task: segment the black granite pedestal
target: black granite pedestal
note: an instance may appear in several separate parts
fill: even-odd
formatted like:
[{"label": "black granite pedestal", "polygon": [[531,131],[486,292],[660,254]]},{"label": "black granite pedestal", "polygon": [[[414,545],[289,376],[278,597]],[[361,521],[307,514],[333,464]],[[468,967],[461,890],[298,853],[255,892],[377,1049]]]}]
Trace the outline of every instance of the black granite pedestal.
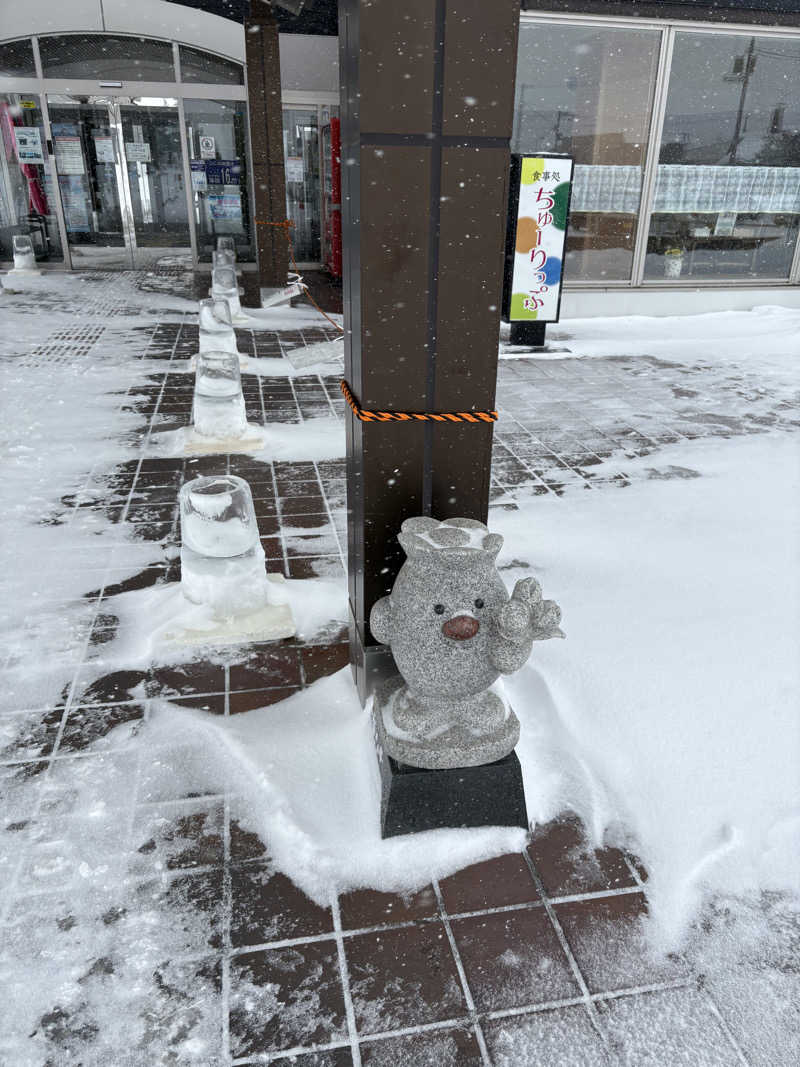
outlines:
[{"label": "black granite pedestal", "polygon": [[520,764],[515,752],[493,763],[470,767],[434,770],[417,768],[399,764],[378,746],[377,750],[382,782],[381,827],[383,838],[435,829],[492,826],[513,826],[528,829],[528,823]]}]

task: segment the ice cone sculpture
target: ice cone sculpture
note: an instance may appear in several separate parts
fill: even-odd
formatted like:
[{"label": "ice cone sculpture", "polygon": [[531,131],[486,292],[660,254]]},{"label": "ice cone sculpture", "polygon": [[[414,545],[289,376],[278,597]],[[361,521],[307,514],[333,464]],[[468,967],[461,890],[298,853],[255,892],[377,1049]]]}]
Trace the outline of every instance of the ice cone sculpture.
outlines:
[{"label": "ice cone sculpture", "polygon": [[240,302],[239,289],[234,266],[215,266],[212,272],[212,285],[210,293],[213,299],[226,301],[229,307],[232,322],[247,322],[247,316],[243,313]]},{"label": "ice cone sculpture", "polygon": [[37,288],[42,271],[37,269],[34,250],[31,238],[27,235],[13,235],[13,254],[14,266],[3,277],[1,287],[9,292],[23,293]]},{"label": "ice cone sculpture", "polygon": [[199,351],[201,355],[210,352],[223,352],[238,356],[236,341],[231,318],[230,308],[227,301],[213,298],[200,300],[199,315]]},{"label": "ice cone sculpture", "polygon": [[[181,588],[184,596],[192,605],[201,605],[210,610],[211,620],[201,633],[207,641],[254,640],[269,640],[292,636],[296,630],[288,604],[271,602],[270,587],[278,588],[267,580],[264,549],[261,544],[251,492],[247,482],[233,475],[199,477],[185,484],[180,491],[181,545]],[[192,639],[193,631],[184,633],[184,639]]]},{"label": "ice cone sculpture", "polygon": [[197,359],[192,419],[195,433],[201,437],[221,440],[241,438],[247,431],[246,415],[238,356],[221,352],[212,352],[199,355]]},{"label": "ice cone sculpture", "polygon": [[235,269],[236,265],[236,257],[234,252],[226,249],[212,252],[212,272],[219,267],[230,267]]},{"label": "ice cone sculpture", "polygon": [[13,246],[14,272],[29,272],[42,273],[37,270],[34,250],[31,237],[27,235],[13,235]]}]

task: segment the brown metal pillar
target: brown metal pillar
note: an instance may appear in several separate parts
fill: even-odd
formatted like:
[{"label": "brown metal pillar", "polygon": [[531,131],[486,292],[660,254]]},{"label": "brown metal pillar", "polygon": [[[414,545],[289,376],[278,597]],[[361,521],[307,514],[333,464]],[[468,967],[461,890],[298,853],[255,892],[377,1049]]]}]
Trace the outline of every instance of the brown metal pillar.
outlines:
[{"label": "brown metal pillar", "polygon": [[[519,0],[372,0],[340,0],[340,58],[342,117],[344,296],[346,340],[345,375],[362,408],[424,412],[484,410],[494,407],[519,11]],[[487,518],[492,438],[492,424],[411,422],[365,423],[347,416],[350,631],[352,663],[362,700],[392,664],[387,652],[375,643],[367,627],[370,607],[391,588],[404,556],[395,537],[404,518],[417,514]]]},{"label": "brown metal pillar", "polygon": [[252,177],[255,205],[255,225],[260,284],[264,287],[278,287],[286,285],[289,261],[285,229],[266,224],[286,220],[286,205],[278,26],[267,4],[262,4],[263,11],[258,18],[244,19],[248,89],[248,100],[252,163]]}]

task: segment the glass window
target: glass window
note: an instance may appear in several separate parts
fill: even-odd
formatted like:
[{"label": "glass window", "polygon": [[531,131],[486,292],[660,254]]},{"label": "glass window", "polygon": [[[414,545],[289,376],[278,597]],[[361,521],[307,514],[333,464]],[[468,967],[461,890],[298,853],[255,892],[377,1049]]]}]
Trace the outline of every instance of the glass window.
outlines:
[{"label": "glass window", "polygon": [[253,261],[255,257],[248,190],[247,151],[247,106],[245,101],[218,101],[184,98],[184,107],[187,141],[189,149],[193,202],[196,222],[199,259],[209,263],[219,235],[234,236],[238,261]]},{"label": "glass window", "polygon": [[92,34],[74,34],[39,38],[39,46],[44,77],[132,81],[175,81],[172,44],[141,37]]},{"label": "glass window", "polygon": [[7,77],[35,77],[35,67],[32,46],[30,39],[21,39],[0,44],[0,76]]},{"label": "glass window", "polygon": [[209,53],[184,46],[180,46],[180,56],[181,78],[183,82],[218,84],[227,84],[244,85],[243,65]]},{"label": "glass window", "polygon": [[47,147],[39,97],[34,94],[0,94],[0,126],[2,130],[2,154],[0,158],[0,258],[9,261],[13,259],[13,235],[30,235],[37,261],[59,261],[63,259],[55,210],[55,194],[47,161]]},{"label": "glass window", "polygon": [[291,234],[296,262],[321,262],[321,183],[318,116],[317,107],[283,107],[283,131],[287,208],[287,217],[294,222]]},{"label": "glass window", "polygon": [[646,278],[788,277],[800,219],[800,40],[682,32],[676,35],[645,267]]},{"label": "glass window", "polygon": [[512,151],[530,154],[553,152],[572,156],[576,161],[565,260],[565,280],[625,280],[630,277],[660,40],[659,31],[560,25],[523,21],[520,30]]}]

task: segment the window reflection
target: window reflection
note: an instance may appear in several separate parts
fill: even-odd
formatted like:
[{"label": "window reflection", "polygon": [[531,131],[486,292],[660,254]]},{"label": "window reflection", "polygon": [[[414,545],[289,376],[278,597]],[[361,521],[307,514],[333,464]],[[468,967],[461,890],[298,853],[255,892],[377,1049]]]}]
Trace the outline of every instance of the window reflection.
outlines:
[{"label": "window reflection", "polygon": [[630,274],[660,37],[658,31],[548,25],[538,22],[521,24],[512,151],[525,153],[554,152],[570,155],[576,160],[565,264],[565,280],[625,280]]},{"label": "window reflection", "polygon": [[30,38],[0,43],[0,77],[35,77],[35,66],[32,45]]},{"label": "window reflection", "polygon": [[786,278],[790,268],[800,220],[800,41],[733,35],[681,33],[676,35],[645,267],[647,278],[758,277]]},{"label": "window reflection", "polygon": [[39,97],[33,94],[0,94],[0,129],[2,133],[2,146],[0,160],[0,260],[13,259],[13,235],[27,235],[31,237],[37,261],[61,261],[63,257],[55,212],[55,196],[47,160],[47,146]]},{"label": "window reflection", "polygon": [[186,98],[184,104],[187,142],[189,150],[192,187],[197,233],[199,259],[209,263],[219,235],[234,236],[238,261],[252,261],[255,257],[251,228],[248,192],[247,153],[247,104],[243,101],[194,100]]},{"label": "window reflection", "polygon": [[56,36],[39,38],[39,47],[44,76],[52,78],[111,79],[130,81],[175,81],[172,47],[168,42],[135,36],[117,36],[106,34],[65,34]]},{"label": "window reflection", "polygon": [[296,262],[321,262],[321,223],[320,212],[321,188],[318,115],[316,108],[283,107],[283,120],[284,158],[286,175],[287,216],[293,223],[292,241]]}]

